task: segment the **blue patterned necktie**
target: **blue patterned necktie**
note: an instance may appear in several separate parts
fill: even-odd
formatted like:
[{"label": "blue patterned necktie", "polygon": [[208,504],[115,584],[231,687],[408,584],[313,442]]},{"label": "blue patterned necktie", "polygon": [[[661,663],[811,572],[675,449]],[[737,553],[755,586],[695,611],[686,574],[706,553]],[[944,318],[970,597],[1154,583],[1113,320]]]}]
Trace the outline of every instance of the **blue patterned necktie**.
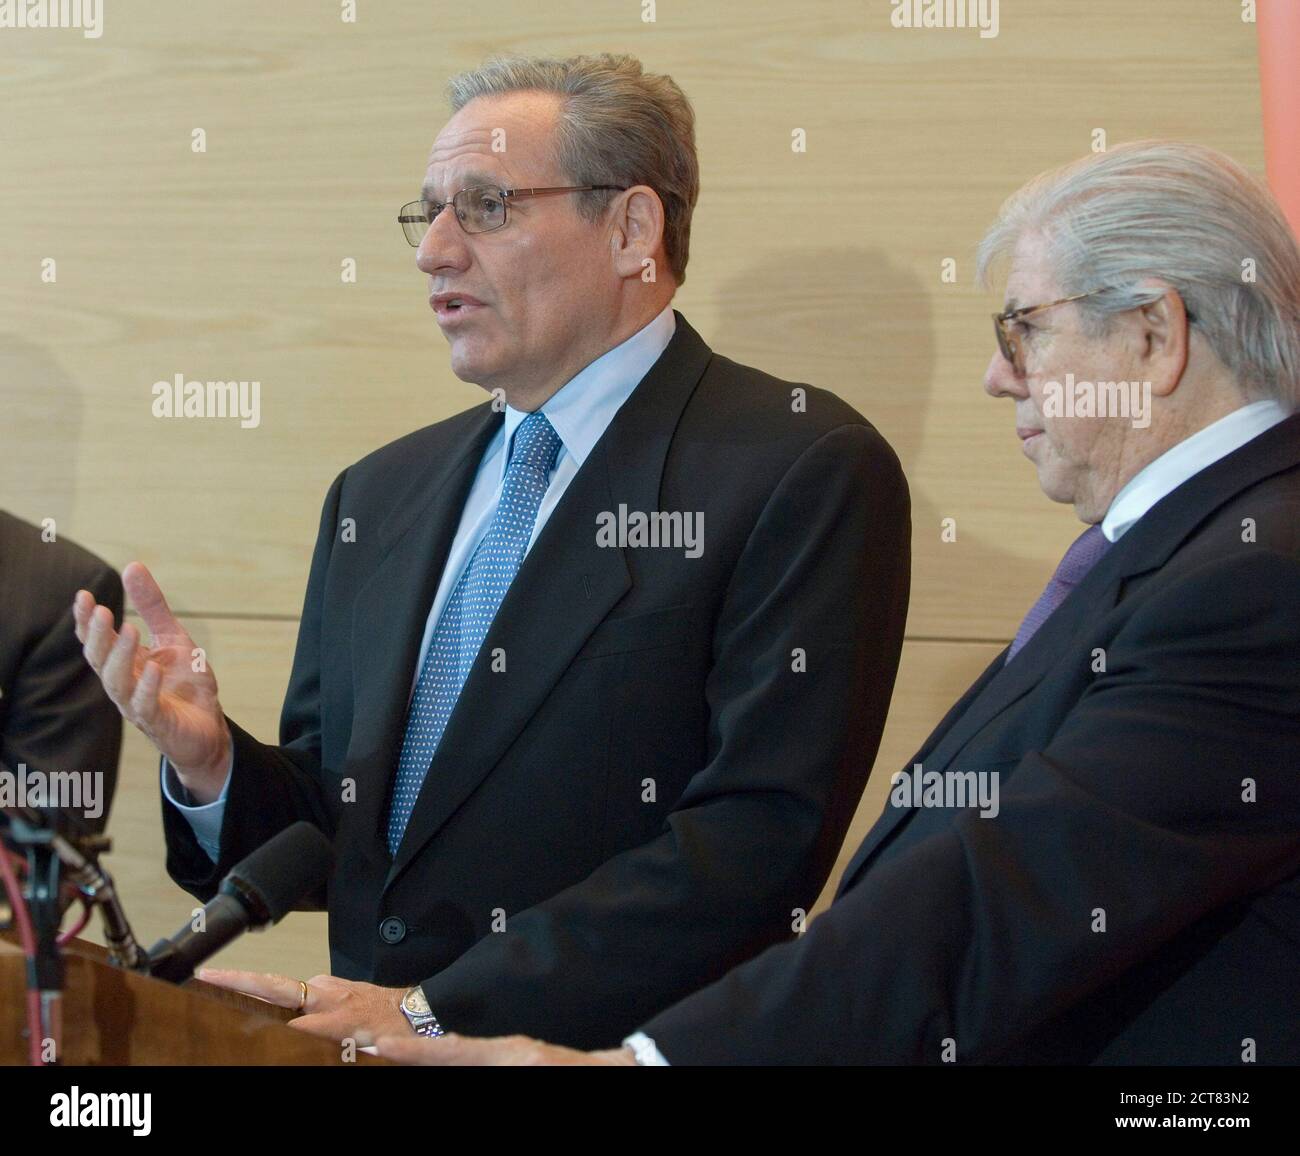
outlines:
[{"label": "blue patterned necktie", "polygon": [[467,564],[442,611],[424,661],[411,702],[388,817],[387,840],[390,853],[395,856],[426,775],[466,679],[501,602],[521,565],[561,442],[545,415],[537,411],[525,418],[516,431],[497,509],[486,533]]},{"label": "blue patterned necktie", "polygon": [[1067,551],[1047,587],[1023,620],[1010,647],[1005,661],[1009,662],[1024,646],[1109,548],[1111,544],[1105,537],[1099,524],[1094,524],[1084,531]]}]

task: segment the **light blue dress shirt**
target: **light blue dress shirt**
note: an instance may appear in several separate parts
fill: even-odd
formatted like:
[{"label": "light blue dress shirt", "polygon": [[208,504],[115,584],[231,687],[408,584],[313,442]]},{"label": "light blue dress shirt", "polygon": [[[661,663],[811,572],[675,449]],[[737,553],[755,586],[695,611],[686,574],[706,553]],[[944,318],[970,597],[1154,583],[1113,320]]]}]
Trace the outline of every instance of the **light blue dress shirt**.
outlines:
[{"label": "light blue dress shirt", "polygon": [[[530,550],[554,508],[613,418],[669,344],[676,328],[672,306],[668,306],[641,330],[585,367],[540,407],[562,441],[525,555]],[[508,456],[506,449],[527,413],[506,405],[503,424],[488,443],[463,511],[426,624],[408,696],[408,704],[443,607],[473,552],[486,533],[500,498]],[[179,801],[184,792],[164,758],[161,767],[163,795],[186,817],[200,846],[215,863],[219,856],[219,839],[230,780],[229,771],[219,797],[209,805],[189,806]]]}]

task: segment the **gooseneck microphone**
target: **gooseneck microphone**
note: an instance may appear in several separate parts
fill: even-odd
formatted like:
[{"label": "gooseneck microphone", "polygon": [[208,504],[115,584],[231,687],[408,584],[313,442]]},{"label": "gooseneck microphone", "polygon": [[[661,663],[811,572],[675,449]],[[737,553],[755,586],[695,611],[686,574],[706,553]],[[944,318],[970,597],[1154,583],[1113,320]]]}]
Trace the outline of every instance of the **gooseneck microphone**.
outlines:
[{"label": "gooseneck microphone", "polygon": [[180,984],[189,979],[196,968],[248,929],[260,929],[283,918],[301,899],[325,883],[332,869],[334,857],[330,841],[313,825],[301,820],[277,834],[234,867],[220,885],[219,894],[206,904],[201,914],[170,938],[160,940],[148,953],[150,973],[157,978]]}]

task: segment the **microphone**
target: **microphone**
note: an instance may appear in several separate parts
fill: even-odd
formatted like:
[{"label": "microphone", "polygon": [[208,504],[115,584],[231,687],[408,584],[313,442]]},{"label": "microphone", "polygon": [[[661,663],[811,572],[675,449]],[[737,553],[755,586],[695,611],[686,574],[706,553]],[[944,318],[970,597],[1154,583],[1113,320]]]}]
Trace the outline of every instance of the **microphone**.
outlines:
[{"label": "microphone", "polygon": [[177,985],[189,979],[196,968],[244,932],[279,922],[302,898],[326,882],[334,865],[332,844],[315,825],[300,820],[272,838],[235,866],[221,883],[218,895],[205,905],[198,932],[189,923],[169,939],[161,939],[148,953],[150,974]]}]

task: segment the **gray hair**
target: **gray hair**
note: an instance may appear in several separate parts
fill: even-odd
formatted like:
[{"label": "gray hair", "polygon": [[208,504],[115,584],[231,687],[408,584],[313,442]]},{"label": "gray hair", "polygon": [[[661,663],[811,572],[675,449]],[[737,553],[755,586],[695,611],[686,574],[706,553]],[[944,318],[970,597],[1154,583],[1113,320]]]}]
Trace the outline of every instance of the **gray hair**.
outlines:
[{"label": "gray hair", "polygon": [[[1195,144],[1153,140],[1132,142],[1039,175],[1007,199],[979,246],[977,266],[980,281],[987,286],[992,265],[1009,256],[1022,234],[1040,233],[1063,295],[1105,290],[1078,303],[1093,334],[1104,332],[1113,315],[1158,300],[1163,290],[1137,287],[1144,278],[1157,278],[1176,288],[1206,340],[1249,398],[1273,397],[1292,407],[1300,402],[1300,250],[1282,212],[1265,186],[1222,152]],[[1253,263],[1254,281],[1245,278],[1247,259]]]},{"label": "gray hair", "polygon": [[[657,193],[664,206],[664,246],[670,269],[678,284],[684,281],[689,252],[690,219],[699,194],[699,175],[694,132],[694,112],[686,96],[670,76],[644,73],[640,61],[629,55],[600,54],[559,60],[511,56],[492,57],[481,67],[453,77],[447,88],[452,111],[458,111],[475,98],[525,91],[552,93],[562,97],[556,136],[557,161],[575,184],[647,185]],[[579,195],[579,212],[587,220],[599,220],[616,193],[591,192]]]}]

